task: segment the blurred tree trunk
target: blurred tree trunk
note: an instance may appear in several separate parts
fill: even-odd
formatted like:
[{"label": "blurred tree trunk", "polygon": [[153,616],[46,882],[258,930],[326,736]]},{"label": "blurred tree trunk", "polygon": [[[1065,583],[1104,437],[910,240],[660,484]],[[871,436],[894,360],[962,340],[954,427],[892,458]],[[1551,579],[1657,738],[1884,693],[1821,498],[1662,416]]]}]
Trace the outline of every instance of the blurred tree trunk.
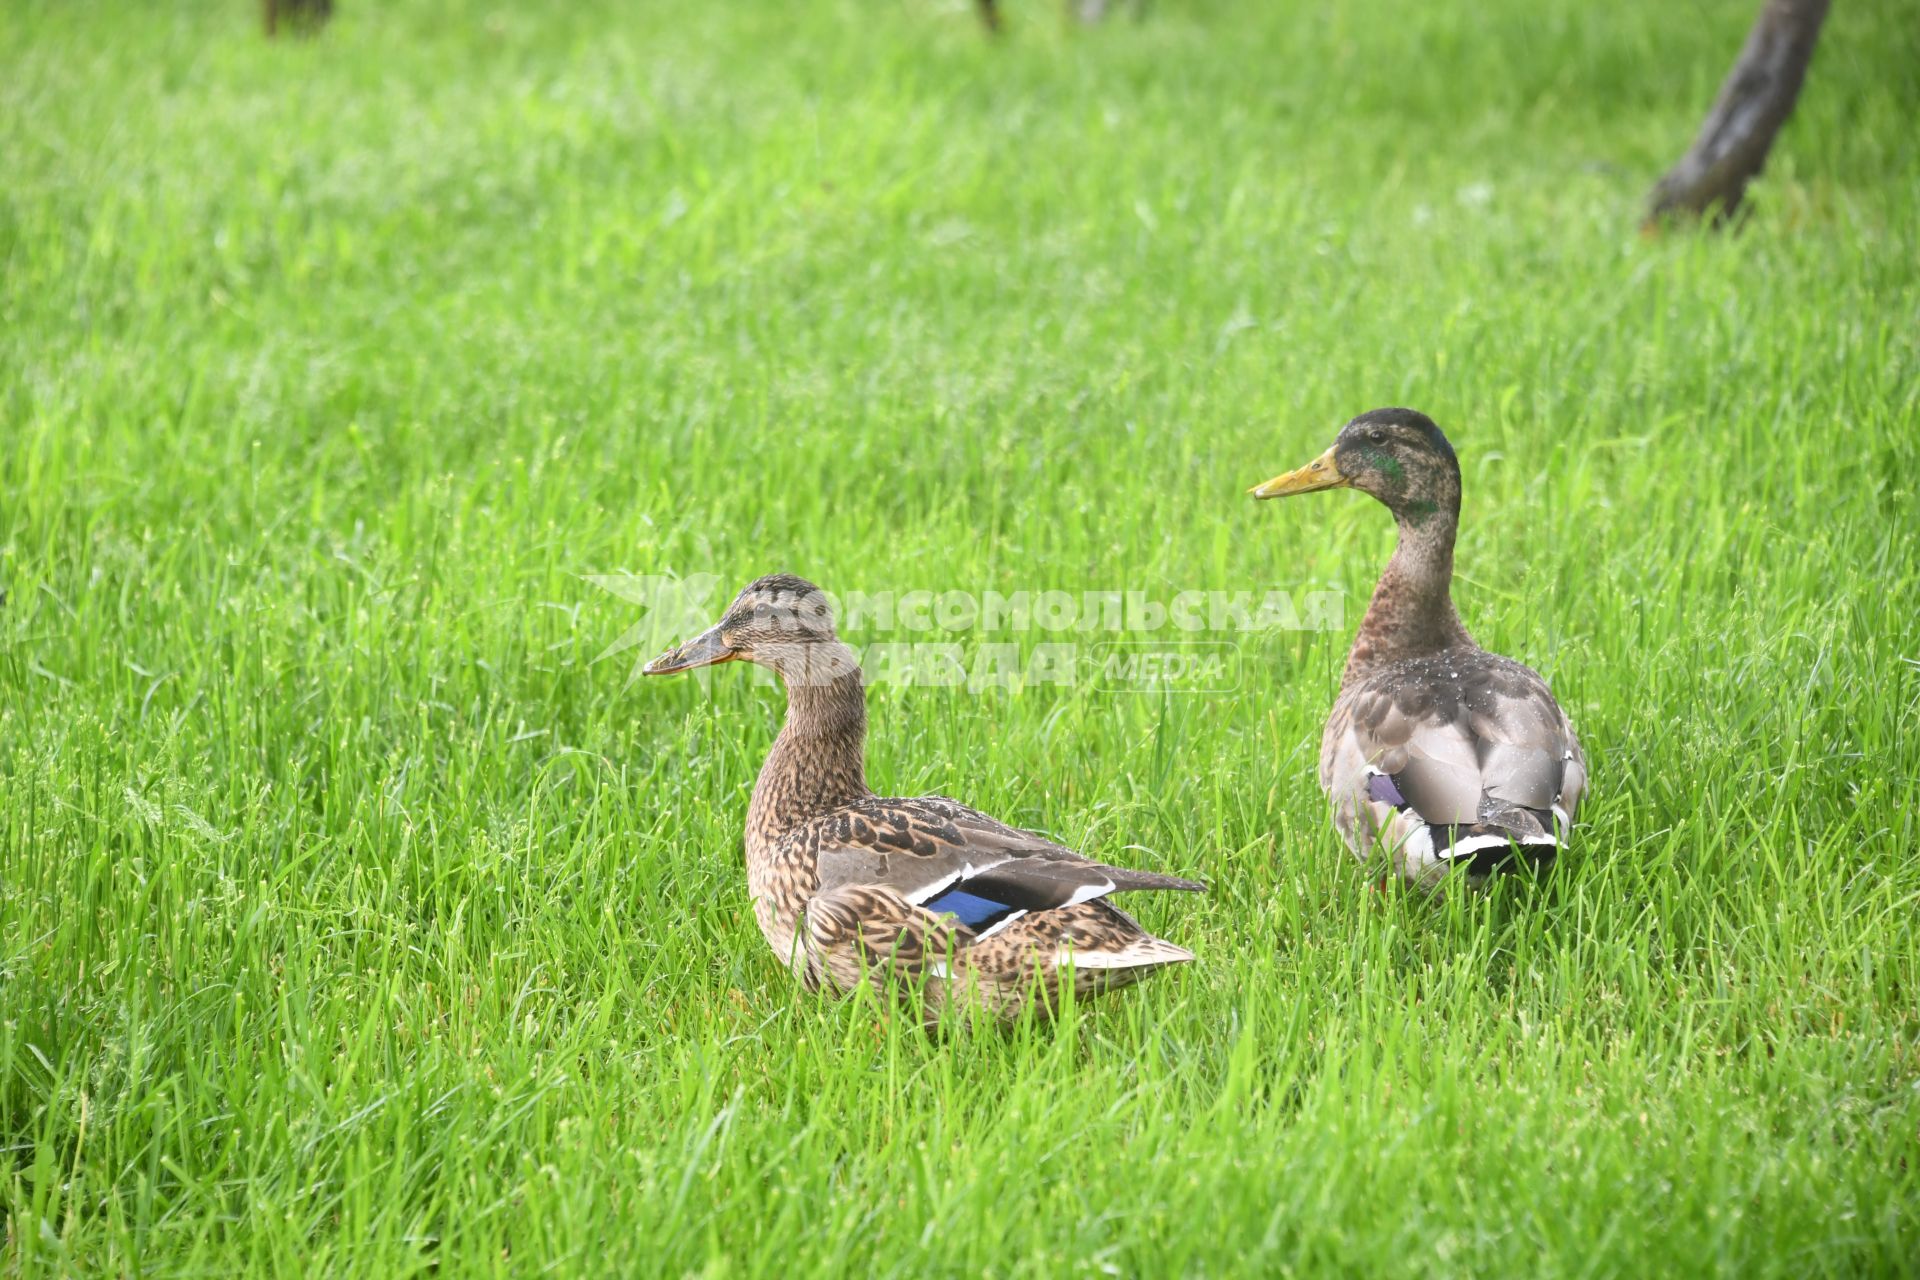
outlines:
[{"label": "blurred tree trunk", "polygon": [[311,35],[324,25],[332,15],[333,7],[332,0],[263,0],[263,12],[265,32],[268,37],[276,36],[283,27],[294,34]]},{"label": "blurred tree trunk", "polygon": [[[1064,0],[1068,19],[1077,19],[1080,23],[1093,24],[1102,21],[1115,6],[1113,0]],[[986,30],[991,34],[998,34],[1004,30],[1004,24],[997,0],[975,0],[975,8]],[[1144,18],[1148,0],[1125,0],[1137,21]]]},{"label": "blurred tree trunk", "polygon": [[1776,134],[1792,113],[1831,0],[1765,0],[1761,11],[1700,132],[1689,151],[1652,189],[1645,229],[1652,230],[1667,217],[1710,215],[1715,223],[1724,222],[1738,210],[1748,183],[1762,170]]},{"label": "blurred tree trunk", "polygon": [[[1066,0],[1066,6],[1070,16],[1076,18],[1082,23],[1091,24],[1100,22],[1116,7],[1113,0]],[[1137,21],[1144,19],[1148,0],[1128,0],[1127,6]]]}]

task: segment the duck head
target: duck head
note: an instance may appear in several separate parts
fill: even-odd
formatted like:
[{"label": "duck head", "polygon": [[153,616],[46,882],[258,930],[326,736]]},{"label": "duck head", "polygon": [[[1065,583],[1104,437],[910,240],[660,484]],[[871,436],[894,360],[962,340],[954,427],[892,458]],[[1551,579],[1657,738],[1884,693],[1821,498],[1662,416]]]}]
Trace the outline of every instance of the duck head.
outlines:
[{"label": "duck head", "polygon": [[772,669],[790,684],[828,683],[847,672],[852,658],[851,650],[837,640],[830,601],[817,586],[792,574],[772,574],[753,581],[739,593],[716,624],[684,643],[656,657],[643,668],[644,675],[666,675],[731,661],[747,661]]},{"label": "duck head", "polygon": [[1455,452],[1437,425],[1428,416],[1408,408],[1383,408],[1360,414],[1344,426],[1331,447],[1310,463],[1266,481],[1249,491],[1257,500],[1337,488],[1354,488],[1374,497],[1392,510],[1401,523],[1419,525],[1440,512],[1457,519],[1460,496],[1460,474]]}]

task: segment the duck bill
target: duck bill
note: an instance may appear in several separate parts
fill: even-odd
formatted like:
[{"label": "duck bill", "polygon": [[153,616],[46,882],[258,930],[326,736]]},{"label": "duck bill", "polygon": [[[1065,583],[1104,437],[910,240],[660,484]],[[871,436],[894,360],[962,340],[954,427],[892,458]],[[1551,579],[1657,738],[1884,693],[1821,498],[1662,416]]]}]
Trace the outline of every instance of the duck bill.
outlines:
[{"label": "duck bill", "polygon": [[1338,488],[1347,487],[1352,480],[1342,473],[1335,459],[1335,450],[1331,447],[1320,456],[1306,465],[1273,478],[1248,491],[1257,499],[1267,499]]},{"label": "duck bill", "polygon": [[723,641],[720,627],[716,625],[685,643],[658,656],[642,668],[642,674],[651,676],[676,673],[738,659],[742,655]]}]

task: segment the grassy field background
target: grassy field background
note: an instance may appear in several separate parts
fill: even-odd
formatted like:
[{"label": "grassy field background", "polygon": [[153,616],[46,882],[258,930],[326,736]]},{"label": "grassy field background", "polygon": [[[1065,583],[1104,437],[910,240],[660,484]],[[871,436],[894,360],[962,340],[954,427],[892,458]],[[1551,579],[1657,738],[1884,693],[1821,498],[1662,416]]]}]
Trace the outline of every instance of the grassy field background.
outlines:
[{"label": "grassy field background", "polygon": [[[1919,633],[1920,35],[1902,4],[1841,3],[1742,235],[1637,237],[1642,193],[1690,137],[1750,20],[1753,2],[1289,5],[1162,0],[1145,20],[1070,31],[1050,3],[1011,4],[1011,38],[990,48],[958,2],[343,6],[321,40],[267,44],[239,1],[195,6],[9,3],[0,13],[0,1270],[10,1274],[627,1273],[1647,1275],[1911,1275],[1920,1254]],[[798,996],[751,925],[739,846],[745,802],[781,698],[743,675],[627,685],[626,659],[592,662],[638,615],[588,576],[801,572],[835,591],[1344,590],[1352,627],[1393,536],[1382,512],[1350,494],[1255,506],[1244,487],[1316,454],[1351,413],[1401,402],[1432,412],[1462,451],[1467,486],[1458,598],[1479,638],[1550,676],[1595,761],[1581,842],[1549,883],[1438,903],[1372,891],[1329,829],[1312,762],[1349,633],[1241,636],[1241,687],[1227,697],[1118,695],[1084,687],[874,690],[870,778],[886,792],[943,791],[1113,858],[1211,880],[1209,898],[1132,903],[1201,962],[1045,1029],[940,1037]]]}]

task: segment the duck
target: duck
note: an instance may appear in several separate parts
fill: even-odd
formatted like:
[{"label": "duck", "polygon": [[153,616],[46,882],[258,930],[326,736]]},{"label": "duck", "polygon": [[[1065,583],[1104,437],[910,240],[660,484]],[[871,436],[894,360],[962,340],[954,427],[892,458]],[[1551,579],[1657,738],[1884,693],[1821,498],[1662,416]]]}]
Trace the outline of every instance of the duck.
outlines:
[{"label": "duck", "polygon": [[1355,416],[1315,460],[1254,487],[1250,494],[1263,500],[1335,489],[1356,489],[1388,507],[1398,527],[1398,542],[1379,579],[1350,649],[1322,741],[1318,777],[1331,805],[1333,824],[1355,856],[1368,863],[1383,848],[1392,873],[1430,890],[1456,874],[1481,887],[1497,872],[1550,867],[1568,842],[1587,784],[1586,758],[1567,716],[1542,677],[1528,666],[1478,646],[1461,620],[1450,593],[1461,500],[1461,473],[1455,450],[1431,417],[1410,408],[1384,408]]},{"label": "duck", "polygon": [[1051,1016],[1068,987],[1077,999],[1130,985],[1154,972],[1195,959],[1192,951],[1149,934],[1109,897],[1134,890],[1203,892],[1205,884],[1176,876],[1115,866],[941,796],[884,798],[869,790],[865,775],[866,709],[864,677],[854,651],[836,636],[832,603],[816,585],[792,574],[773,574],[747,584],[712,627],[647,663],[642,672],[656,677],[741,660],[771,670],[785,687],[787,716],[758,774],[745,817],[745,862],[754,918],[771,951],[809,990],[844,997],[865,984],[883,993],[915,992],[930,1023],[953,1011],[1013,1020],[1027,1007]]}]

